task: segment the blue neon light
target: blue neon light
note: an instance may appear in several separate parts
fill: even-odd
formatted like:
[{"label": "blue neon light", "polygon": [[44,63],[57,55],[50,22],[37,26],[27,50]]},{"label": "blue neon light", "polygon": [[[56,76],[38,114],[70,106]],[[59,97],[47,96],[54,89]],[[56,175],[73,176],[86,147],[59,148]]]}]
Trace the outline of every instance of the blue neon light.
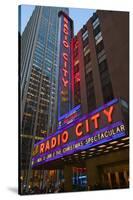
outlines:
[{"label": "blue neon light", "polygon": [[59,121],[70,116],[73,112],[78,110],[79,108],[80,110],[81,105],[77,105],[79,106],[74,107],[71,111],[65,114],[58,118],[58,122]]}]

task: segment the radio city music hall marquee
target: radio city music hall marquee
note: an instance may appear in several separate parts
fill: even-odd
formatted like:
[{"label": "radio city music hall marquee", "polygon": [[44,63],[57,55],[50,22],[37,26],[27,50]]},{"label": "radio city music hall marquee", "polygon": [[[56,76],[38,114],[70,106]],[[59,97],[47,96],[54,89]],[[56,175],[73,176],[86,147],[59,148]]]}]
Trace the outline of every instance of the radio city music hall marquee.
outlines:
[{"label": "radio city music hall marquee", "polygon": [[73,154],[80,151],[89,149],[92,147],[123,137],[126,135],[125,127],[122,118],[121,111],[118,99],[113,100],[90,113],[85,115],[81,117],[77,120],[77,119],[68,125],[67,125],[55,133],[43,140],[34,145],[34,149],[33,153],[32,164],[33,167],[61,158],[65,156]]}]

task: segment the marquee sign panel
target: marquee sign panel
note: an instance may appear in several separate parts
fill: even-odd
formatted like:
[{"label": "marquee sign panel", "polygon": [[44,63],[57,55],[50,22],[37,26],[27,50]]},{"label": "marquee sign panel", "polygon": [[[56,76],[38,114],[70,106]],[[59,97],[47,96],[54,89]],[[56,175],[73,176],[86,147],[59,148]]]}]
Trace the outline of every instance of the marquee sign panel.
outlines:
[{"label": "marquee sign panel", "polygon": [[87,150],[95,146],[112,141],[125,136],[126,134],[125,126],[122,118],[120,106],[119,101],[118,99],[115,99],[110,102],[102,106],[90,113],[79,118],[73,122],[67,125],[45,139],[35,144],[34,149],[33,155],[32,164],[33,167],[47,163],[52,161],[75,153],[83,150]]}]

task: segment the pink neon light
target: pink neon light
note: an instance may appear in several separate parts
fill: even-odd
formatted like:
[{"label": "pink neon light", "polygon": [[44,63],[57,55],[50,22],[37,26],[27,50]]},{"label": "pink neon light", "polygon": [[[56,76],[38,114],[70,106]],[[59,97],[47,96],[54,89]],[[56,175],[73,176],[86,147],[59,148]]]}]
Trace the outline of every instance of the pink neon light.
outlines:
[{"label": "pink neon light", "polygon": [[74,37],[71,42],[71,56],[72,70],[72,95],[74,99],[74,63],[73,58],[74,60],[73,56],[74,42]]}]

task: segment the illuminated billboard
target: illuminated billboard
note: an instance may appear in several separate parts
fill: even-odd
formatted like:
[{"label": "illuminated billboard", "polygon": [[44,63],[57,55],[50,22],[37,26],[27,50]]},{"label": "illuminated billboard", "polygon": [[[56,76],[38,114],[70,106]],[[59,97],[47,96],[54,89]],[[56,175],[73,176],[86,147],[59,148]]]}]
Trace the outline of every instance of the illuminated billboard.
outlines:
[{"label": "illuminated billboard", "polygon": [[83,150],[87,150],[95,146],[112,141],[125,136],[127,134],[123,119],[121,112],[121,108],[118,99],[115,99],[100,107],[92,112],[88,114],[84,115],[68,125],[59,130],[45,139],[35,144],[34,149],[33,155],[32,164],[33,167],[64,157],[68,155],[70,155]]},{"label": "illuminated billboard", "polygon": [[63,115],[68,112],[71,108],[71,68],[71,40],[73,36],[73,22],[70,17],[65,14],[63,11],[59,12],[59,23],[60,27],[59,42],[60,43],[59,50],[59,79],[58,98],[58,117],[62,116]]}]

